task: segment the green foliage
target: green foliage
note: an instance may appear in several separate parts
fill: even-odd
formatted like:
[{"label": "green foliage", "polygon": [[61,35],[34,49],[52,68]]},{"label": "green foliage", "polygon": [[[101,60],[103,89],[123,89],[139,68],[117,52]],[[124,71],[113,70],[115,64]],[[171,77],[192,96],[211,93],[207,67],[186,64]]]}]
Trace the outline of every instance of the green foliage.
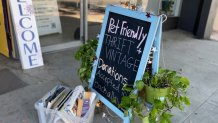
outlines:
[{"label": "green foliage", "polygon": [[138,91],[142,91],[145,85],[145,83],[143,81],[139,80],[140,81],[136,81],[136,87]]},{"label": "green foliage", "polygon": [[155,88],[164,88],[172,86],[170,85],[174,83],[175,84],[177,84],[178,81],[182,81],[179,79],[182,79],[178,76],[177,75],[176,71],[171,71],[166,69],[162,69],[160,68],[158,73],[154,74],[152,77],[147,75],[149,74],[147,73],[146,72],[143,78],[144,82],[149,86],[151,86]]},{"label": "green foliage", "polygon": [[[172,71],[165,69],[159,69],[159,72],[154,75],[150,75],[147,71],[144,75],[142,80],[137,81],[134,87],[131,85],[124,85],[123,90],[129,92],[129,96],[124,96],[121,100],[121,102],[118,107],[123,109],[126,116],[131,114],[132,116],[132,122],[134,121],[134,117],[139,117],[143,123],[147,123],[149,118],[149,123],[156,123],[158,118],[160,123],[170,123],[173,115],[170,112],[173,107],[175,107],[181,110],[183,110],[185,105],[189,105],[191,104],[189,99],[186,94],[186,92],[188,88],[190,83],[188,79],[188,78],[181,76],[176,73],[176,71]],[[77,60],[81,60],[81,65],[79,69],[78,68],[78,73],[82,82],[84,82],[88,83],[88,81],[91,75],[93,63],[96,58],[97,40],[89,40],[86,44],[82,45],[78,51],[76,52],[75,57]],[[155,88],[170,88],[170,90],[168,94],[164,99],[165,100],[155,99],[153,104],[153,106],[150,112],[149,113],[148,109],[145,104],[146,102],[145,97],[143,93],[145,92],[145,86],[149,86]]]},{"label": "green foliage", "polygon": [[173,10],[173,6],[175,2],[173,1],[175,0],[166,0],[162,1],[162,10],[160,11],[162,11],[166,14],[167,14],[173,11],[172,8]]},{"label": "green foliage", "polygon": [[[125,110],[127,116],[129,114],[129,110],[133,117],[137,116],[144,122],[146,118],[148,118],[150,123],[156,123],[159,118],[158,123],[171,123],[171,119],[173,115],[171,113],[171,109],[174,107],[179,108],[177,109],[183,110],[185,105],[189,106],[191,104],[189,99],[186,94],[186,92],[189,86],[190,82],[189,82],[188,78],[178,75],[176,71],[166,70],[168,69],[162,69],[160,68],[158,73],[151,75],[149,73],[145,73],[142,80],[136,81],[136,83],[134,87],[129,86],[125,84],[123,90],[130,92],[129,96],[125,96],[123,97],[119,106]],[[144,95],[140,95],[145,92],[145,87],[147,86],[151,86],[151,87],[159,89],[164,88],[169,88],[169,92],[168,92],[167,96],[161,99],[155,99],[153,104],[151,105],[153,106],[150,112],[147,111],[147,107],[145,105],[146,101]]]},{"label": "green foliage", "polygon": [[79,69],[78,68],[78,73],[82,82],[84,83],[84,82],[88,83],[88,81],[91,75],[92,70],[92,66],[94,61],[96,58],[96,53],[97,45],[98,41],[96,39],[94,40],[88,40],[86,44],[82,45],[77,52],[76,51],[75,57],[77,60],[81,60],[81,65]]},{"label": "green foliage", "polygon": [[[134,93],[133,87],[125,85],[124,84],[123,90],[126,90],[131,93],[130,94],[129,96],[125,96],[121,99],[121,103],[119,104],[119,108],[122,108],[124,111],[125,116],[131,115],[129,113],[130,110],[132,117],[133,115],[132,119],[133,117],[132,121],[134,120],[135,116],[137,116],[144,122],[142,123],[147,123],[145,122],[148,117],[146,117],[148,116],[143,114],[144,111],[142,110],[146,109],[145,105],[144,104],[145,102],[139,98],[138,99],[139,95],[136,93]],[[140,90],[142,88],[140,87],[144,85],[141,85],[141,81],[137,81],[138,85],[137,85]]]}]

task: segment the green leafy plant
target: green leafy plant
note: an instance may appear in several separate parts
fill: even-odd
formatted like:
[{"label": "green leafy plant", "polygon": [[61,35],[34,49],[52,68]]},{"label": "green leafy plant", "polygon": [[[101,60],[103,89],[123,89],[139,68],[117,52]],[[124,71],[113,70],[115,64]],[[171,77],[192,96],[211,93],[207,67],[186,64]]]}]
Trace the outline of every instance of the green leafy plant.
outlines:
[{"label": "green leafy plant", "polygon": [[77,60],[81,60],[81,65],[79,69],[78,68],[78,73],[83,84],[85,82],[87,85],[90,78],[92,70],[92,68],[94,61],[96,58],[96,51],[98,42],[95,38],[94,40],[88,40],[87,43],[82,45],[77,52],[76,51],[75,57]]},{"label": "green leafy plant", "polygon": [[162,7],[161,12],[162,10],[165,14],[169,14],[173,12],[172,8],[173,9],[174,2],[175,4],[174,0],[162,0]]},{"label": "green leafy plant", "polygon": [[[119,106],[124,109],[125,113],[125,115],[129,115],[131,114],[133,118],[133,120],[135,116],[139,117],[143,123],[148,123],[148,121],[144,119],[149,119],[149,123],[156,123],[157,121],[161,123],[170,123],[171,121],[172,116],[171,109],[174,107],[179,108],[177,109],[183,110],[185,105],[189,105],[191,104],[186,92],[189,86],[189,80],[185,77],[178,75],[176,71],[172,71],[165,69],[159,69],[159,72],[153,75],[150,74],[146,72],[144,75],[142,80],[136,81],[136,83],[134,87],[127,85],[124,86],[123,90],[130,92],[129,96],[127,96],[123,97]],[[147,91],[148,87],[154,89],[151,91],[160,90],[155,92],[160,93],[161,93],[160,89],[167,89],[167,93],[165,95],[157,96],[159,94],[151,94],[149,98],[147,97],[149,92],[150,93],[154,93]],[[149,108],[146,104],[152,103],[152,107]],[[148,99],[153,99],[152,101],[148,102]]]}]

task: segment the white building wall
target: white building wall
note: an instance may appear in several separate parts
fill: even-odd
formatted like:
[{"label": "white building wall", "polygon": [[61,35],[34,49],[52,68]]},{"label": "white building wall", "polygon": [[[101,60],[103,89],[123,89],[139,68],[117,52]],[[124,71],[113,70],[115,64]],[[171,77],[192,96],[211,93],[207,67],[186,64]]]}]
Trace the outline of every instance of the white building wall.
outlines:
[{"label": "white building wall", "polygon": [[215,18],[213,28],[214,31],[218,32],[218,6],[217,9]]}]

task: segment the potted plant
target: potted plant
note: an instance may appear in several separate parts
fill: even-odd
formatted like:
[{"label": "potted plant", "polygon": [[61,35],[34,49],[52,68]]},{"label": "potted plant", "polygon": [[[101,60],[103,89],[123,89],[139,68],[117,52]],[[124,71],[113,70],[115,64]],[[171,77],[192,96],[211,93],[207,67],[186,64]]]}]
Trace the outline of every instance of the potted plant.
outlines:
[{"label": "potted plant", "polygon": [[92,39],[94,40],[88,40],[87,43],[82,45],[77,52],[76,51],[75,57],[77,60],[81,60],[81,64],[79,70],[78,68],[78,73],[83,84],[88,84],[88,82],[90,78],[92,70],[92,68],[94,61],[96,58],[96,51],[98,42],[97,39]]},{"label": "potted plant", "polygon": [[173,12],[172,8],[173,10],[174,0],[162,0],[161,4],[162,4],[161,8],[162,6],[161,12],[165,13],[163,14],[171,15],[172,11]]},{"label": "potted plant", "polygon": [[127,96],[123,97],[119,107],[124,109],[125,115],[129,115],[131,114],[133,118],[133,120],[135,116],[139,117],[142,121],[143,123],[147,123],[149,118],[149,123],[156,123],[157,121],[161,123],[170,123],[171,121],[171,117],[173,116],[171,113],[171,109],[174,107],[178,108],[183,111],[185,105],[190,105],[190,103],[189,99],[186,94],[186,92],[189,86],[189,81],[187,78],[177,74],[177,73],[178,72],[165,69],[159,69],[159,72],[153,75],[150,74],[146,72],[142,80],[136,81],[136,83],[134,87],[128,86],[130,85],[125,85],[123,89],[131,93]]}]

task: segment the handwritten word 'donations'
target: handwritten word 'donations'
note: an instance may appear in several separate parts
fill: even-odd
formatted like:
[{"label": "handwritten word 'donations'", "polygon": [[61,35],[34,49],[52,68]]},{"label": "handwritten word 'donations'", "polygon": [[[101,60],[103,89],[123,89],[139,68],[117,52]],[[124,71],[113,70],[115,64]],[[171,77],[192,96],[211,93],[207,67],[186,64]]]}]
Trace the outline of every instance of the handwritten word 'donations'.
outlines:
[{"label": "handwritten word 'donations'", "polygon": [[121,23],[119,19],[115,20],[114,18],[110,18],[109,26],[107,31],[109,32],[107,33],[116,34],[120,34],[118,35],[123,36],[138,40],[141,42],[145,41],[146,37],[147,37],[147,33],[144,33],[144,27],[140,26],[137,27],[137,29],[130,29],[128,26],[128,22],[126,21],[121,21]]},{"label": "handwritten word 'donations'", "polygon": [[106,64],[105,64],[103,59],[99,59],[99,63],[98,68],[108,73],[108,75],[109,75],[115,79],[115,80],[124,85],[125,84],[127,84],[128,79],[121,74],[120,74],[117,72],[116,72],[115,68],[110,66]]}]

